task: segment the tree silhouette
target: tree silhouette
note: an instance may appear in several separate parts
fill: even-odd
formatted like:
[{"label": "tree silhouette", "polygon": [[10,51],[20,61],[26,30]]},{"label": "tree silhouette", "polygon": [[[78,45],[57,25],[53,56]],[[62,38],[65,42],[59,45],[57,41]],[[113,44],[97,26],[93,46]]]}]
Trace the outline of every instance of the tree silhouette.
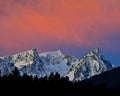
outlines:
[{"label": "tree silhouette", "polygon": [[17,76],[15,77],[19,76],[19,70],[15,67],[16,68],[12,71],[12,75]]},{"label": "tree silhouette", "polygon": [[60,79],[60,75],[57,71],[54,77],[57,81],[58,80]]},{"label": "tree silhouette", "polygon": [[48,78],[51,82],[52,79],[53,81],[54,75],[52,72]]},{"label": "tree silhouette", "polygon": [[[42,95],[40,94],[46,95],[48,94],[53,96],[57,96],[58,94],[62,96],[95,96],[99,95],[104,96],[109,96],[113,94],[117,93],[117,92],[113,90],[114,91],[108,90],[104,90],[104,85],[103,83],[96,86],[94,84],[94,87],[91,81],[86,83],[85,81],[79,81],[73,82],[69,81],[68,77],[60,77],[60,74],[56,73],[55,76],[52,72],[48,78],[47,76],[39,78],[36,75],[34,78],[31,76],[29,76],[26,74],[22,76],[19,75],[19,71],[16,67],[14,71],[13,69],[12,75],[6,76],[4,76],[0,78],[0,88],[6,88],[3,90],[9,91],[9,89],[16,90],[20,90],[20,93],[24,92],[25,93],[30,93],[36,95]],[[119,94],[118,96],[120,95],[120,93],[117,94]]]}]

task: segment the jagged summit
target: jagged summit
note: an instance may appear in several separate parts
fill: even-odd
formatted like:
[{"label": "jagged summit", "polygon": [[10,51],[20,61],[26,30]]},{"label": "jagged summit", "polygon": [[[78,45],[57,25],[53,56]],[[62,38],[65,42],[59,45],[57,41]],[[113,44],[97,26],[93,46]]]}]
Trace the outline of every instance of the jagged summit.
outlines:
[{"label": "jagged summit", "polygon": [[100,48],[99,47],[95,49],[95,51],[98,55],[100,52]]},{"label": "jagged summit", "polygon": [[89,52],[81,59],[80,60],[78,64],[75,64],[75,65],[67,75],[70,79],[71,81],[74,80],[83,80],[91,77],[92,76],[99,74],[105,71],[109,70],[113,68],[113,66],[109,61],[104,58],[103,57],[102,53],[101,53],[99,48],[98,48],[94,50]]},{"label": "jagged summit", "polygon": [[9,62],[14,64],[15,66],[16,67],[20,69],[21,68],[25,66],[33,64],[34,60],[38,55],[38,53],[36,49],[31,49],[33,50],[24,51],[26,52],[21,52],[11,56],[8,56],[8,58],[11,58]]},{"label": "jagged summit", "polygon": [[54,51],[45,52],[40,54],[38,53],[36,49],[29,50],[25,52],[21,52],[17,54],[10,56],[0,57],[0,74],[1,76],[6,75],[8,75],[16,66],[20,72],[21,75],[25,74],[34,76],[43,77],[41,76],[46,76],[50,75],[51,72],[54,73],[58,72],[61,76],[68,76],[71,81],[78,80],[83,80],[91,77],[92,76],[99,74],[105,71],[109,70],[113,68],[113,65],[107,60],[104,57],[101,53],[100,49],[98,48],[94,50],[89,52],[81,59],[77,58],[73,56],[68,56],[63,54],[60,50]]},{"label": "jagged summit", "polygon": [[39,54],[40,58],[44,64],[44,68],[46,71],[46,72],[48,76],[51,72],[54,73],[58,72],[61,76],[67,73],[68,71],[69,73],[70,68],[73,64],[78,63],[79,60],[76,58],[70,57],[70,56],[67,58],[66,59],[67,56],[63,54],[60,50],[56,50],[58,51],[51,51]]},{"label": "jagged summit", "polygon": [[88,52],[87,55],[84,56],[86,56],[99,55],[101,55],[102,54],[100,48],[96,48],[96,49]]}]

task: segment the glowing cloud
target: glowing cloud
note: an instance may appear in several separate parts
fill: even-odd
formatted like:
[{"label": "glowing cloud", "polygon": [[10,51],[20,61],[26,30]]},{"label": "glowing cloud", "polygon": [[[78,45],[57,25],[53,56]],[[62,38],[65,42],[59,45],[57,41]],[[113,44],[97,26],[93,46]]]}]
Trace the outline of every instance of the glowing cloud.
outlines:
[{"label": "glowing cloud", "polygon": [[[110,50],[117,49],[115,50],[119,50],[115,47],[120,45],[115,44],[113,47],[113,43],[119,43],[120,39],[113,41],[114,36],[120,36],[120,27],[119,29],[120,21],[120,1],[118,0],[64,0],[0,0],[0,48],[5,50],[5,53],[0,52],[2,54],[7,54],[21,50],[31,49],[31,48],[35,47],[39,48],[39,51],[45,51],[51,49],[56,49],[58,45],[65,46],[63,45],[68,45],[72,47],[92,47],[101,46]],[[11,52],[9,51],[12,50]]]}]

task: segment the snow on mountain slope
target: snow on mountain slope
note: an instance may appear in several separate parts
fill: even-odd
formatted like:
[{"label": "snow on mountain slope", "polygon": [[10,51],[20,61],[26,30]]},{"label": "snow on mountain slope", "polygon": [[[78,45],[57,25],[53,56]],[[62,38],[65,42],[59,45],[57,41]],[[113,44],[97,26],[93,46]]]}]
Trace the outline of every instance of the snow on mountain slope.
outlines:
[{"label": "snow on mountain slope", "polygon": [[38,53],[36,49],[32,49],[34,50],[27,50],[29,51],[19,53],[11,56],[1,57],[0,58],[0,76],[7,75],[13,71],[15,67],[19,69],[21,75],[25,74],[35,76],[41,77],[42,76],[46,76],[50,75],[51,72],[54,73],[58,72],[61,76],[68,76],[70,80],[74,81],[75,80],[83,80],[91,77],[92,76],[99,74],[105,71],[109,70],[113,68],[112,64],[108,63],[110,62],[106,60],[105,59],[101,54],[99,50],[99,49],[94,50],[96,51],[91,51],[85,56],[81,59],[79,59],[73,56],[64,55],[60,50],[56,51],[52,51],[39,54]]},{"label": "snow on mountain slope", "polygon": [[59,49],[58,51],[44,52],[46,53],[39,54],[39,55],[41,59],[44,64],[44,69],[45,69],[47,74],[49,75],[52,71],[54,73],[58,72],[61,76],[67,73],[67,71],[68,73],[72,65],[78,63],[79,61],[79,59],[74,57],[66,56],[68,55],[63,55],[61,51]]},{"label": "snow on mountain slope", "polygon": [[[20,72],[22,75],[25,74],[35,76],[41,77],[42,76],[46,76],[47,75],[43,67],[44,63],[40,60],[39,55],[36,49],[32,50],[29,51],[24,53],[26,55],[22,55],[22,58],[25,58],[20,61],[24,62],[25,61],[26,62],[24,66],[22,63],[22,69],[21,67]],[[20,67],[15,66],[18,68]]]},{"label": "snow on mountain slope", "polygon": [[67,73],[67,75],[71,81],[76,80],[83,80],[91,77],[92,76],[97,75],[105,71],[109,70],[113,68],[113,66],[109,61],[105,60],[105,59],[101,53],[100,52],[99,48],[93,51],[88,52],[88,54],[82,58],[79,62],[80,63],[75,64],[75,66],[71,68],[70,72]]},{"label": "snow on mountain slope", "polygon": [[10,62],[13,63],[14,63],[15,66],[20,69],[24,67],[25,66],[33,64],[34,60],[34,51],[33,50],[29,50],[29,51],[19,53],[12,56],[10,57],[12,58]]},{"label": "snow on mountain slope", "polygon": [[14,68],[14,64],[9,62],[11,59],[11,57],[7,56],[9,57],[0,57],[0,76],[9,75],[12,71],[13,69],[14,71],[15,66]]},{"label": "snow on mountain slope", "polygon": [[[2,58],[2,62],[4,63],[0,63],[0,64],[2,67],[1,67],[1,71],[6,70],[6,68],[9,69],[9,66],[8,68],[6,65],[8,65],[13,64],[14,67],[18,68],[21,74],[21,75],[26,74],[31,75],[44,76],[46,75],[43,68],[43,64],[39,58],[39,56],[36,50],[36,49],[32,50],[29,50],[25,52],[23,52],[10,56],[4,57],[0,57]],[[10,72],[5,72],[7,73],[3,73],[6,74]],[[3,67],[3,65],[4,67],[5,65],[6,67],[2,68]],[[11,71],[14,69],[13,67]]]}]

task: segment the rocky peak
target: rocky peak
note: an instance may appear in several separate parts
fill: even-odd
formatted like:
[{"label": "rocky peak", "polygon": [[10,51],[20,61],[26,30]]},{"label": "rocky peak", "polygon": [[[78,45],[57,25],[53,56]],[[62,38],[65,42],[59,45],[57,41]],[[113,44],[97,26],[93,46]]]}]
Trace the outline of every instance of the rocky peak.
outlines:
[{"label": "rocky peak", "polygon": [[86,55],[81,59],[80,59],[79,63],[74,66],[68,74],[68,76],[70,79],[71,80],[83,80],[91,77],[92,76],[99,74],[105,71],[109,70],[113,68],[112,64],[104,58],[103,57],[103,56],[100,51],[101,50],[97,48],[97,49],[94,50],[87,53],[87,55]]},{"label": "rocky peak", "polygon": [[19,53],[12,56],[11,55],[12,59],[10,62],[15,64],[16,67],[20,69],[21,68],[25,66],[33,64],[35,59],[38,55],[38,53],[36,49],[32,49],[34,50],[27,50],[29,51]]}]

